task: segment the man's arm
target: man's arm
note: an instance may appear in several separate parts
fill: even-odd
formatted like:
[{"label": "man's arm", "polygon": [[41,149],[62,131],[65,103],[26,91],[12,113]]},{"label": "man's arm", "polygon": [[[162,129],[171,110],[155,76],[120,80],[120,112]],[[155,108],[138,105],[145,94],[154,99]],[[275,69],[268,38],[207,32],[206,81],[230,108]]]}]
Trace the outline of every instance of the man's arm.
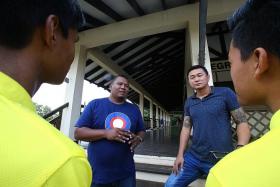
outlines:
[{"label": "man's arm", "polygon": [[144,140],[145,132],[146,131],[141,131],[136,134],[136,135],[140,137],[142,140],[143,141]]},{"label": "man's arm", "polygon": [[144,123],[142,115],[140,111],[137,106],[137,113],[136,113],[138,116],[138,120],[136,126],[136,133],[131,133],[131,136],[129,142],[128,142],[130,146],[131,151],[133,152],[136,147],[142,142],[144,141],[145,131]]},{"label": "man's arm", "polygon": [[189,140],[191,129],[192,125],[191,124],[190,116],[185,116],[184,119],[182,129],[180,135],[180,139],[179,150],[177,156],[183,156],[184,152]]},{"label": "man's arm", "polygon": [[130,144],[130,147],[131,151],[135,151],[134,150],[140,143],[144,141],[145,131],[140,131],[135,134],[131,133],[131,137],[132,136],[128,143]]},{"label": "man's arm", "polygon": [[251,136],[250,129],[249,124],[248,126],[246,115],[243,109],[241,107],[239,108],[232,111],[231,110],[231,114],[235,123],[237,124],[237,129],[236,129],[238,140],[237,145],[242,145],[240,146],[247,144],[249,141]]},{"label": "man's arm", "polygon": [[89,141],[95,141],[106,138],[106,139],[111,140],[118,141],[124,143],[128,140],[129,140],[130,134],[130,133],[125,131],[121,129],[116,128],[112,129],[93,129],[85,127],[80,127],[82,128],[76,128],[74,134],[75,139],[85,141],[91,142]]},{"label": "man's arm", "polygon": [[180,140],[178,153],[173,167],[173,172],[175,172],[177,174],[179,170],[183,165],[184,161],[183,155],[189,140],[191,129],[192,126],[190,116],[185,116],[184,119],[183,124],[180,135]]}]

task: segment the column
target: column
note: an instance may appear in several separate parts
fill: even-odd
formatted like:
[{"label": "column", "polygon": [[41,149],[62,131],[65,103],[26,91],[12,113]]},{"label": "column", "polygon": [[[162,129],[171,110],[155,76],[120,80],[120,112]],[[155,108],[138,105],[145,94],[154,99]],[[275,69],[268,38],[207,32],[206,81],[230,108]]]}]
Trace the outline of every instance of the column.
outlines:
[{"label": "column", "polygon": [[157,104],[156,107],[156,127],[159,127],[159,108]]},{"label": "column", "polygon": [[150,119],[151,129],[155,128],[154,127],[153,120],[153,103],[150,99],[149,102],[150,106],[149,104],[150,108],[149,117]]},{"label": "column", "polygon": [[[186,38],[185,65],[185,77],[187,72],[187,71],[192,65],[196,65],[198,64],[199,44],[199,29],[198,18],[196,19],[188,22],[188,26],[186,30]],[[207,41],[206,39],[205,52],[205,66],[208,71],[210,76],[209,85],[213,85],[211,66],[209,53]],[[186,86],[187,88],[187,96],[191,96],[193,93],[192,87],[191,89],[188,83]],[[186,80],[188,80],[187,77],[186,78]]]},{"label": "column", "polygon": [[161,127],[163,124],[162,125],[163,121],[163,110],[164,109],[160,108],[160,118],[159,123]]},{"label": "column", "polygon": [[139,93],[139,108],[143,118],[144,118],[144,95],[141,93]]},{"label": "column", "polygon": [[69,105],[67,109],[66,107],[63,111],[61,125],[61,129],[60,129],[64,134],[72,139],[74,139],[74,132],[75,126],[74,128],[75,123],[79,117],[80,115],[81,109],[81,105],[83,86],[85,69],[86,55],[86,49],[77,44],[75,47],[75,57],[73,62],[67,75],[69,82],[67,85],[66,90],[65,102],[70,104]]}]

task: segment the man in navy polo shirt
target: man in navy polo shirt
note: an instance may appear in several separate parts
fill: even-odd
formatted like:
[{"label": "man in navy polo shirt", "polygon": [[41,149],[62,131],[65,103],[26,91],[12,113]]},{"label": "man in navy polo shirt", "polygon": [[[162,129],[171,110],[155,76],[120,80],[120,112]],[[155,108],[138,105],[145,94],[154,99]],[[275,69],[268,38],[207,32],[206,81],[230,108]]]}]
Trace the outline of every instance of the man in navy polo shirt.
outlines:
[{"label": "man in navy polo shirt", "polygon": [[[190,68],[187,75],[190,86],[195,90],[195,94],[186,100],[184,108],[184,121],[180,136],[180,141],[179,150],[173,168],[173,172],[168,179],[164,187],[184,187],[191,183],[202,175],[208,174],[210,169],[215,163],[212,158],[211,151],[222,152],[230,152],[234,149],[232,140],[231,125],[230,120],[232,116],[238,128],[236,129],[238,138],[237,144],[237,148],[248,143],[250,138],[250,130],[247,122],[245,113],[239,105],[235,94],[231,89],[222,87],[211,87],[208,85],[209,77],[207,69],[204,66],[196,65]],[[193,129],[192,144],[186,153],[184,152],[189,140],[191,131],[192,127]]]},{"label": "man in navy polo shirt", "polygon": [[105,98],[93,100],[88,104],[76,125],[75,138],[78,140],[90,141],[88,149],[88,158],[93,170],[93,178],[92,187],[135,187],[136,183],[135,176],[135,167],[133,157],[133,149],[143,141],[145,131],[144,129],[143,120],[140,111],[136,105],[126,102],[126,97],[128,93],[129,87],[127,78],[123,76],[117,76],[112,81],[110,87],[111,93],[109,98]]}]

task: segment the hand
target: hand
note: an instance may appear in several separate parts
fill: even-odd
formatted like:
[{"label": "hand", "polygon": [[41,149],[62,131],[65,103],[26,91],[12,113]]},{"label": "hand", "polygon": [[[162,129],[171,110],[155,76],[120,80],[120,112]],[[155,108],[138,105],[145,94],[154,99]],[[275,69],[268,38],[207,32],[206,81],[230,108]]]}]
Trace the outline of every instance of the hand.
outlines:
[{"label": "hand", "polygon": [[184,160],[183,156],[177,156],[177,157],[174,163],[173,170],[172,168],[173,174],[174,172],[176,176],[178,174],[180,169],[182,168],[184,161]]},{"label": "hand", "polygon": [[131,135],[130,135],[131,133],[127,131],[117,128],[113,128],[115,129],[110,129],[106,130],[106,134],[105,135],[108,140],[117,141],[123,143],[124,143],[130,139]]},{"label": "hand", "polygon": [[130,133],[131,137],[130,141],[128,143],[130,146],[131,151],[133,152],[136,147],[143,141],[141,137],[136,135],[132,133]]}]

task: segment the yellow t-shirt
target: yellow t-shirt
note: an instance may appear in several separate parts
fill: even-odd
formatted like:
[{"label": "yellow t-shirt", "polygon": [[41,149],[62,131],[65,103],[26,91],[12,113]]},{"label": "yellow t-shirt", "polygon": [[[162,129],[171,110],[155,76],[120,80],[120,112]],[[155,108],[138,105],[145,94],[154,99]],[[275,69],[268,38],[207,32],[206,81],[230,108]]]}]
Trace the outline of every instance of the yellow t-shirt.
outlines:
[{"label": "yellow t-shirt", "polygon": [[262,137],[254,142],[229,154],[223,159],[219,162],[211,169],[206,182],[206,187],[280,187],[280,179],[279,175],[280,169],[280,110],[278,110],[273,116],[270,123],[270,128],[271,130]]},{"label": "yellow t-shirt", "polygon": [[61,187],[86,187],[90,186],[91,180],[91,169],[84,152],[81,148],[61,133],[42,118],[36,114],[32,101],[26,90],[15,81],[6,75],[0,72],[0,160],[0,187],[38,187],[42,186]]}]

